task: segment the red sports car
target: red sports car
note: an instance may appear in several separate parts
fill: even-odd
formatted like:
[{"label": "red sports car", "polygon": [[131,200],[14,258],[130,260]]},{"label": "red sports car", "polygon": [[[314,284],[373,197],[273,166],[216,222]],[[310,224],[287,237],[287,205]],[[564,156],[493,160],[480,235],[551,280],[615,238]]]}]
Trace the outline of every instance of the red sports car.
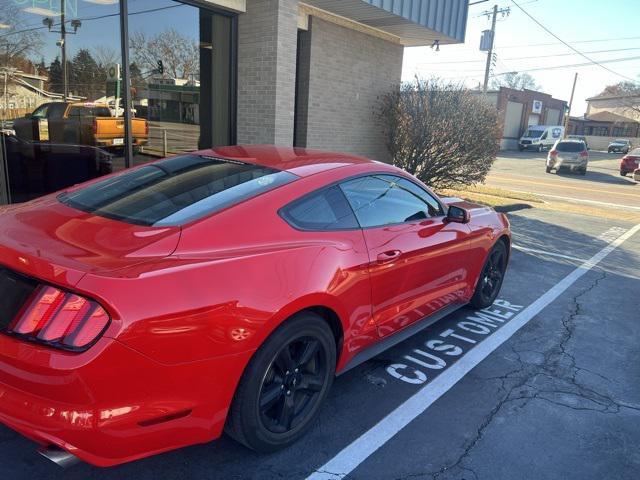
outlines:
[{"label": "red sports car", "polygon": [[235,146],[177,156],[104,177],[34,201],[0,209],[0,421],[42,445],[41,452],[61,464],[77,458],[98,466],[114,465],[219,437],[224,432],[256,451],[271,451],[291,444],[304,433],[318,413],[335,377],[467,303],[479,308],[490,306],[500,290],[510,251],[510,232],[507,217],[483,206],[439,198],[414,177],[393,166],[343,154],[265,146]]}]

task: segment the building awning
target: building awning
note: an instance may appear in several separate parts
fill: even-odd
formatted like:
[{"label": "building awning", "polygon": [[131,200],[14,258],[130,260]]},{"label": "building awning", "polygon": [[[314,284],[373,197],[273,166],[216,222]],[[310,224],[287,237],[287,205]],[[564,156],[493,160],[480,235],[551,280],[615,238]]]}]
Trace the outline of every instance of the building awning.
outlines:
[{"label": "building awning", "polygon": [[437,40],[441,44],[451,44],[464,42],[466,30],[468,7],[468,0],[303,0],[306,4],[384,32],[399,38],[400,43],[408,46],[431,45]]}]

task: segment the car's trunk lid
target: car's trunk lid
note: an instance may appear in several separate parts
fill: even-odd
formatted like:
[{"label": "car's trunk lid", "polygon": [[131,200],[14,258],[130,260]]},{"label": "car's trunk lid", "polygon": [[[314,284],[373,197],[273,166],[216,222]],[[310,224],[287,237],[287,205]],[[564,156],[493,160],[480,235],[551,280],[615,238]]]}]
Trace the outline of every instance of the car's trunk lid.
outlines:
[{"label": "car's trunk lid", "polygon": [[112,271],[129,266],[168,256],[176,249],[180,235],[180,227],[154,227],[140,226],[106,218],[77,210],[62,204],[53,195],[25,204],[0,208],[0,265],[44,280],[74,286],[85,274]]}]

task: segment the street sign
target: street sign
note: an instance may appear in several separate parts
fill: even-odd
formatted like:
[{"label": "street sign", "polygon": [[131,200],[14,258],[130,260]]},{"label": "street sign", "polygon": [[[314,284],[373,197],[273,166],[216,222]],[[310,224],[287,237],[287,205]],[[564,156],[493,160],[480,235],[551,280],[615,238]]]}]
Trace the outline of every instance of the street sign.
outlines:
[{"label": "street sign", "polygon": [[534,100],[532,104],[532,113],[536,114],[540,114],[542,113],[543,103],[542,101],[538,100]]},{"label": "street sign", "polygon": [[119,81],[121,76],[121,68],[120,64],[111,64],[107,66],[107,81]]}]

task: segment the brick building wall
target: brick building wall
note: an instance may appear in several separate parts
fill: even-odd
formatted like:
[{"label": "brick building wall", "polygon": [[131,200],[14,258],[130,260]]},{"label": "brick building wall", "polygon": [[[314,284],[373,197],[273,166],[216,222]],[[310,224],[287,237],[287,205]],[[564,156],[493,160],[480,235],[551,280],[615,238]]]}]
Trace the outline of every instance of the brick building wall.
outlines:
[{"label": "brick building wall", "polygon": [[296,50],[297,34],[298,0],[247,0],[245,13],[238,17],[238,69],[237,142],[243,144],[266,143],[284,145],[291,145],[293,141],[293,131],[295,96]]},{"label": "brick building wall", "polygon": [[[389,160],[384,140],[382,127],[375,114],[378,97],[400,82],[404,49],[401,45],[326,21],[316,17],[311,17],[310,34],[307,38],[308,45],[302,45],[301,49],[308,48],[308,92],[301,92],[308,95],[308,105],[298,105],[297,129],[299,145],[311,148],[330,149],[357,154],[384,161]],[[302,131],[306,131],[306,138],[301,138]]]}]

